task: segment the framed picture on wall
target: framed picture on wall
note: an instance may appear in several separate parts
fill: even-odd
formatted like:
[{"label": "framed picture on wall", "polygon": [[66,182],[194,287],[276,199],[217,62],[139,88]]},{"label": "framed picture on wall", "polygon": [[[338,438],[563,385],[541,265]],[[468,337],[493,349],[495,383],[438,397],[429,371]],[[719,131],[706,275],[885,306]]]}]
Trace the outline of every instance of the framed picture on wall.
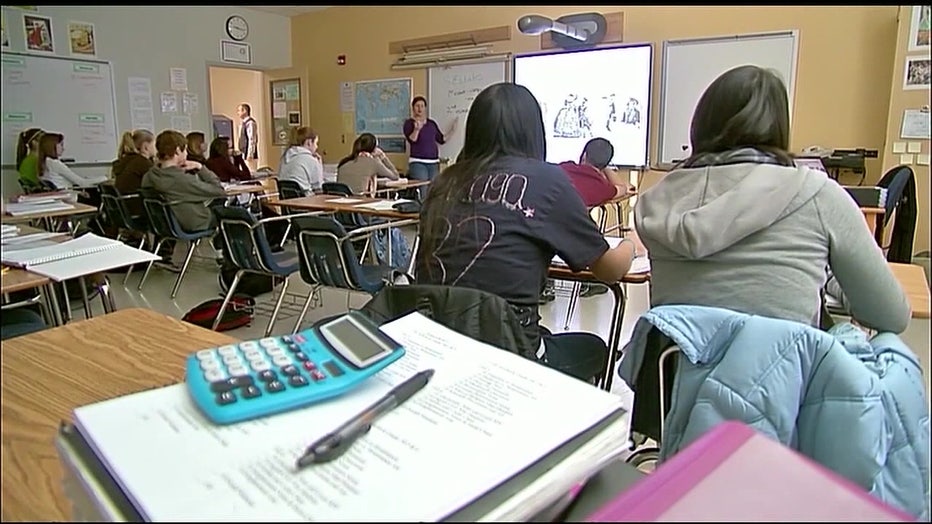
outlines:
[{"label": "framed picture on wall", "polygon": [[928,5],[918,5],[912,7],[912,11],[910,23],[908,51],[912,52],[917,51],[930,51],[930,35],[932,19],[932,8]]},{"label": "framed picture on wall", "polygon": [[23,20],[26,49],[33,52],[54,53],[54,47],[52,34],[52,26],[50,18],[34,15],[24,15]]},{"label": "framed picture on wall", "polygon": [[11,49],[7,20],[6,11],[0,11],[0,49],[7,50]]},{"label": "framed picture on wall", "polygon": [[932,84],[932,60],[927,56],[907,56],[906,61],[904,75],[904,90],[930,89],[930,84]]}]

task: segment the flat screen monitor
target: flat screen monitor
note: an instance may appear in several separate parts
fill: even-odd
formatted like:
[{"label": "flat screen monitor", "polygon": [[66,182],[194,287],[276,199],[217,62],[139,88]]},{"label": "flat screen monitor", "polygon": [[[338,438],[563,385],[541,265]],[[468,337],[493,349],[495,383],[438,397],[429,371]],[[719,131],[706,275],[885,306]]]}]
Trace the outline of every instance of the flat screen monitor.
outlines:
[{"label": "flat screen monitor", "polygon": [[534,94],[541,106],[547,140],[547,162],[578,161],[586,141],[598,137],[608,139],[615,148],[611,165],[626,167],[642,167],[648,165],[649,118],[651,86],[652,48],[651,44],[638,44],[591,49],[515,55],[513,73],[514,82],[526,87]]}]

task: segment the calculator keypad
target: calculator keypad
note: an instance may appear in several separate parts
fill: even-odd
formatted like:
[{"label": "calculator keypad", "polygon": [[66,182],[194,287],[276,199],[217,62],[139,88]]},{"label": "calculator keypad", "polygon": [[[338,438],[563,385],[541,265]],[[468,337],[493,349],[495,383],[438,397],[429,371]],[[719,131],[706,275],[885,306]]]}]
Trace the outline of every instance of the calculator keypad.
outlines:
[{"label": "calculator keypad", "polygon": [[[264,394],[272,394],[285,391],[289,388],[302,388],[326,379],[327,375],[301,349],[298,343],[306,341],[303,336],[295,335],[244,342],[239,344],[198,351],[195,355],[205,380],[210,384],[210,391],[215,394],[217,405],[226,405],[234,403],[239,399],[248,400],[260,397]],[[337,376],[344,374],[331,360],[323,364],[324,368],[330,375]]]}]

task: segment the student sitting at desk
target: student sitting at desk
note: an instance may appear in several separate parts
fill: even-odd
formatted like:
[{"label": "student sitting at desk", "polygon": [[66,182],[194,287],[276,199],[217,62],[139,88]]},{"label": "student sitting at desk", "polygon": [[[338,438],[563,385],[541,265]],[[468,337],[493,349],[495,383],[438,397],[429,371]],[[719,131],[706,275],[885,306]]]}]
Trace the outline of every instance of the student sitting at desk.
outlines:
[{"label": "student sitting at desk", "polygon": [[354,141],[351,154],[341,160],[338,165],[337,172],[337,182],[346,184],[354,194],[374,194],[377,187],[376,178],[386,178],[395,180],[399,178],[398,171],[384,152],[378,146],[377,139],[372,133],[363,133]]},{"label": "student sitting at desk", "polygon": [[252,175],[241,153],[233,150],[228,137],[217,137],[211,142],[209,152],[209,157],[205,165],[210,171],[214,172],[222,182],[233,182],[237,180],[252,180]]},{"label": "student sitting at desk", "polygon": [[614,148],[608,140],[603,138],[593,138],[586,143],[580,157],[579,163],[568,161],[559,164],[569,177],[571,182],[579,193],[585,205],[590,208],[598,206],[617,198],[633,193],[634,187],[626,181],[615,171],[608,166],[614,155]]},{"label": "student sitting at desk", "polygon": [[204,156],[206,152],[206,139],[203,132],[193,131],[186,134],[187,146],[187,155],[188,160],[199,163],[206,166],[207,160]]},{"label": "student sitting at desk", "polygon": [[63,135],[55,133],[44,133],[39,141],[38,167],[40,179],[49,183],[59,190],[79,188],[89,188],[110,179],[107,175],[89,176],[83,176],[70,169],[60,158],[65,149]]},{"label": "student sitting at desk", "polygon": [[278,180],[288,180],[296,182],[307,195],[320,191],[323,183],[323,169],[322,162],[318,153],[318,136],[310,127],[300,127],[291,129],[290,144],[281,157]]},{"label": "student sitting at desk", "polygon": [[691,123],[690,138],[693,154],[655,186],[640,196],[635,208],[635,228],[650,252],[652,272],[651,305],[680,304],[716,307],[819,326],[822,293],[829,267],[849,300],[854,320],[874,330],[901,333],[911,317],[908,302],[853,199],[824,173],[805,167],[796,167],[789,151],[789,112],[786,86],[776,74],[750,64],[727,71],[711,84],[699,100]]},{"label": "student sitting at desk", "polygon": [[590,333],[565,333],[554,335],[539,325],[538,300],[553,256],[558,253],[574,272],[589,268],[598,279],[615,283],[629,271],[635,247],[632,241],[622,241],[616,248],[610,249],[575,189],[559,167],[545,163],[546,145],[541,108],[527,87],[511,83],[497,83],[486,88],[474,99],[467,121],[464,145],[457,161],[433,181],[422,210],[416,278],[419,284],[471,287],[495,294],[507,300],[526,323],[526,334],[539,348],[537,355],[540,362],[585,381],[591,381],[605,371],[608,350],[602,339]]},{"label": "student sitting at desk", "polygon": [[30,128],[18,134],[16,149],[16,164],[19,175],[19,181],[22,187],[26,190],[32,191],[41,189],[41,183],[39,178],[38,165],[38,153],[39,141],[43,133],[42,129],[36,128]]},{"label": "student sitting at desk", "polygon": [[[153,159],[156,155],[155,144],[155,137],[152,132],[142,129],[125,132],[122,137],[117,160],[113,161],[112,173],[116,189],[123,195],[137,194],[142,183],[143,177],[153,167]],[[125,199],[126,207],[133,216],[140,216],[144,214],[141,198]]]}]

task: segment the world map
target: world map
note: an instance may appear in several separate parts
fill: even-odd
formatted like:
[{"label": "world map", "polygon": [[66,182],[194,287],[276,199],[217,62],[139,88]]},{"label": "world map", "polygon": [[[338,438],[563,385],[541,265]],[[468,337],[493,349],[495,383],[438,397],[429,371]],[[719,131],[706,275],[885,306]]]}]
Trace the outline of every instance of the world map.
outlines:
[{"label": "world map", "polygon": [[356,132],[361,133],[367,132],[376,135],[402,135],[403,122],[410,116],[411,86],[411,78],[375,81],[355,82],[355,110]]}]

